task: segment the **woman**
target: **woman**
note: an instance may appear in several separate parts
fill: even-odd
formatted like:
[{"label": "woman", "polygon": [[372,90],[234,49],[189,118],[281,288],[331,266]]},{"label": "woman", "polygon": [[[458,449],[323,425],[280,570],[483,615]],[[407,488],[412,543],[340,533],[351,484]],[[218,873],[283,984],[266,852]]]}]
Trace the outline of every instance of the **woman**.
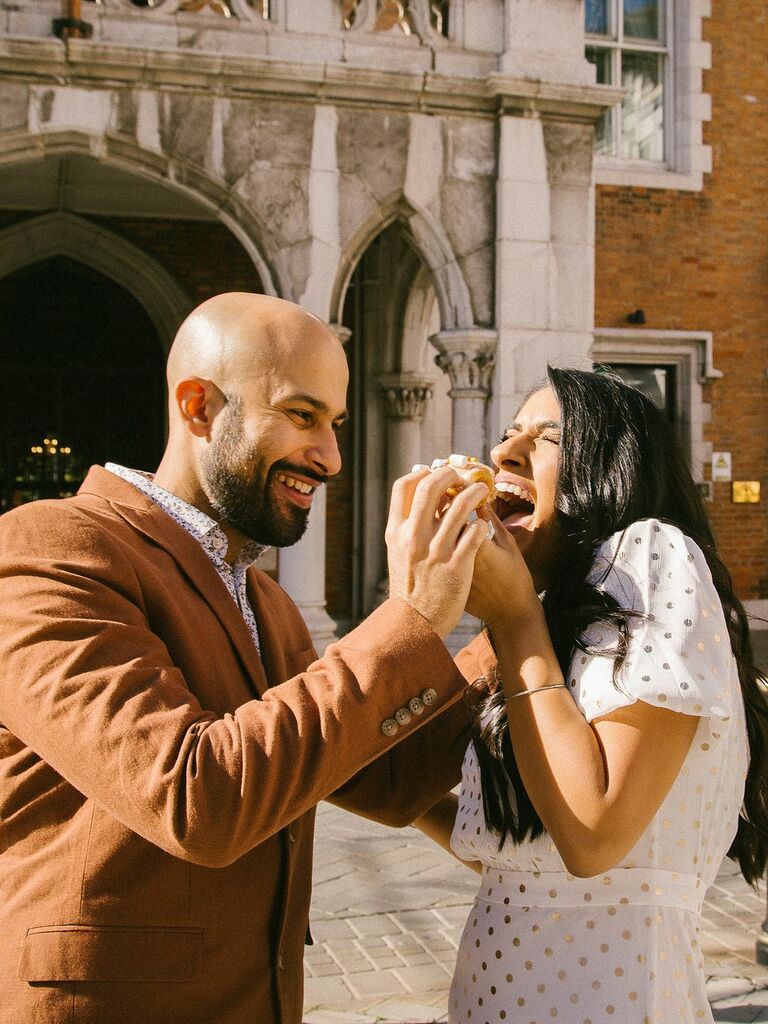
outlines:
[{"label": "woman", "polygon": [[[746,617],[719,556],[700,499],[665,417],[641,393],[608,375],[550,368],[547,384],[530,396],[492,454],[503,494],[493,519],[496,537],[480,549],[469,606],[489,627],[460,658],[464,673],[484,686],[466,759],[450,845],[461,860],[482,862],[483,881],[461,941],[448,1007],[452,1024],[545,1023],[557,1018],[572,1024],[710,1021],[698,936],[702,900],[727,852],[738,859],[749,882],[762,878],[766,862],[766,703],[751,658]],[[417,824],[439,841],[455,797],[449,796]]]}]

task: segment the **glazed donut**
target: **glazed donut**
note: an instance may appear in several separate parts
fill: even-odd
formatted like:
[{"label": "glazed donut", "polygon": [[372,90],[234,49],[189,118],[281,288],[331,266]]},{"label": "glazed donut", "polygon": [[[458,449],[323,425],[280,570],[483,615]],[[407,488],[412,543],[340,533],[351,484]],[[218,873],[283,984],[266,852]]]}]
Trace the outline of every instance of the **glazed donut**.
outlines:
[{"label": "glazed donut", "polygon": [[492,468],[480,462],[476,457],[453,453],[446,459],[436,458],[430,466],[419,464],[413,466],[412,473],[424,469],[434,470],[449,465],[461,478],[463,482],[461,486],[452,486],[447,491],[448,496],[453,497],[466,487],[475,483],[484,483],[488,489],[488,495],[479,502],[478,506],[491,503],[496,497],[496,492]]}]

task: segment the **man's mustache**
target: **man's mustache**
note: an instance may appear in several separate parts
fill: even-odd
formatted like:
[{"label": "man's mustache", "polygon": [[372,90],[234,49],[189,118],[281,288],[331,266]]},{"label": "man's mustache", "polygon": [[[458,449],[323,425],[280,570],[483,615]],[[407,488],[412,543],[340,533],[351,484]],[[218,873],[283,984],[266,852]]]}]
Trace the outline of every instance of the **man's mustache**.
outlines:
[{"label": "man's mustache", "polygon": [[270,470],[270,476],[274,476],[278,473],[291,474],[313,480],[319,485],[325,484],[329,476],[320,474],[304,467],[285,462],[281,462],[273,465]]}]

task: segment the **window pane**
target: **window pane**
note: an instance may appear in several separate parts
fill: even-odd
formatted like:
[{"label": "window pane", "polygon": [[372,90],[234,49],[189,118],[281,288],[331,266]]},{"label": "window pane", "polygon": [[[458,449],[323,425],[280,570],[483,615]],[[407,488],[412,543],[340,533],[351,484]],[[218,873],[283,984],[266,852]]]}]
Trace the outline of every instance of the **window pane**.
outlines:
[{"label": "window pane", "polygon": [[632,52],[622,52],[622,85],[626,91],[622,106],[622,139],[621,150],[623,158],[660,161],[664,160],[664,121],[662,59],[661,55]]},{"label": "window pane", "polygon": [[624,36],[642,39],[656,40],[660,38],[660,7],[659,0],[624,0]]},{"label": "window pane", "polygon": [[675,365],[631,364],[611,363],[595,367],[598,373],[608,371],[617,375],[628,384],[642,392],[659,408],[665,412],[671,421],[675,422],[677,417],[676,400],[676,369]]},{"label": "window pane", "polygon": [[585,5],[585,31],[592,34],[607,35],[609,32],[609,15],[608,4],[609,0],[586,0]]},{"label": "window pane", "polygon": [[596,80],[598,84],[611,84],[611,50],[600,47],[587,47],[585,56],[588,62],[592,63],[597,68]]},{"label": "window pane", "polygon": [[[612,50],[598,47],[586,47],[586,59],[596,67],[596,80],[598,84],[611,84],[611,66]],[[603,155],[612,155],[612,110],[606,110],[600,118],[595,127],[595,153]]]}]

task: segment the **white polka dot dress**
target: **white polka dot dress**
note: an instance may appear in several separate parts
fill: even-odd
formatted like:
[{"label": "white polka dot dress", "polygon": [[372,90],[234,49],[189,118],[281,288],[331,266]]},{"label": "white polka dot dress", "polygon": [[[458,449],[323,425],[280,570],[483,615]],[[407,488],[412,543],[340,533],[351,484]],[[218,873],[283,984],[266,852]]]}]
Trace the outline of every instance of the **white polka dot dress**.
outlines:
[{"label": "white polka dot dress", "polygon": [[[739,681],[721,606],[701,550],[675,527],[645,519],[607,541],[599,551],[591,578],[626,607],[645,614],[630,621],[631,640],[627,659],[613,686],[613,659],[576,652],[567,679],[571,694],[588,721],[639,700],[699,717],[698,729],[679,776],[639,842],[615,869],[587,880],[570,876],[548,835],[517,847],[508,840],[502,849],[484,822],[478,765],[471,744],[465,758],[458,813],[451,842],[459,857],[484,863],[482,883],[463,933],[449,999],[450,1024],[550,1024],[554,1019],[569,1024],[697,1024],[714,1020],[706,998],[698,936],[702,901],[735,835],[748,761],[746,730]],[[599,624],[587,637],[594,647],[609,649],[616,643],[616,631]]]}]

